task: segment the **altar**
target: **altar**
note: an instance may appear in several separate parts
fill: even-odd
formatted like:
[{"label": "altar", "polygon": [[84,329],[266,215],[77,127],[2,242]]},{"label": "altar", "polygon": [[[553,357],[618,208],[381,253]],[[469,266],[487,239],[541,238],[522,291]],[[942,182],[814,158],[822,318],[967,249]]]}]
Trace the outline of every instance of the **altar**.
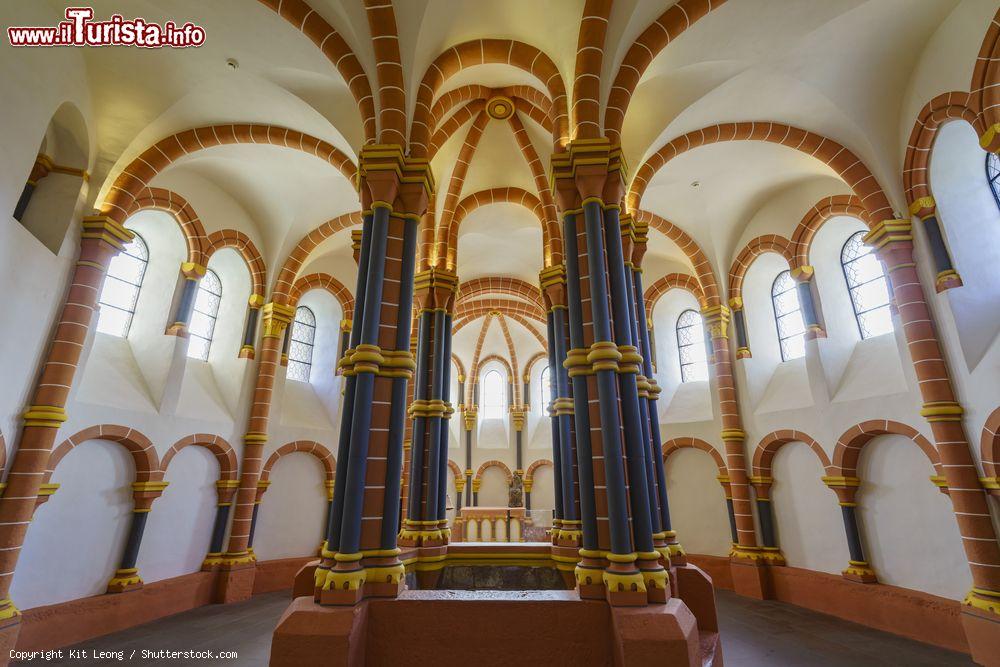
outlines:
[{"label": "altar", "polygon": [[467,506],[460,509],[453,528],[452,542],[523,542],[523,527],[525,523],[526,511],[524,507],[491,507]]}]

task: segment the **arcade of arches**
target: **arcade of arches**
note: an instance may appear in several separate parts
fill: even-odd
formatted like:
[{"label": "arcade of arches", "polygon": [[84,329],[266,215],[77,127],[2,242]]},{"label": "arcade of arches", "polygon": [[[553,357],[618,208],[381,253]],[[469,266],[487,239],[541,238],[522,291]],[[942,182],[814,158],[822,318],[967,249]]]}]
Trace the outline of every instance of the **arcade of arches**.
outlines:
[{"label": "arcade of arches", "polygon": [[[0,639],[4,652],[65,646],[202,605],[232,603],[272,589],[295,591],[272,639],[271,664],[504,664],[514,635],[524,664],[722,665],[727,636],[719,631],[713,589],[778,600],[1000,664],[1000,11],[991,0],[249,0],[93,1],[95,20],[141,10],[145,21],[204,27],[206,42],[197,48],[0,48],[4,99],[0,199],[11,217],[0,229],[5,342],[0,351]],[[5,26],[55,26],[72,2],[44,0],[4,5]],[[500,573],[515,595],[454,584],[478,567]],[[484,636],[461,650],[444,635],[464,623]]]}]

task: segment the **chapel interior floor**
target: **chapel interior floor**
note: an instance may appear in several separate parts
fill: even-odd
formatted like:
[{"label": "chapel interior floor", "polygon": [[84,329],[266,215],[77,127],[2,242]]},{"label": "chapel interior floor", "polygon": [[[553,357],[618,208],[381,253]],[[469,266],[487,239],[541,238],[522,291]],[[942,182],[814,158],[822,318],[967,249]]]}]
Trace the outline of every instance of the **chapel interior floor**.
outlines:
[{"label": "chapel interior floor", "polygon": [[[726,667],[849,667],[904,665],[908,667],[973,665],[968,656],[923,644],[780,602],[752,600],[727,591],[717,591],[717,602]],[[169,665],[173,667],[262,666],[267,664],[273,629],[289,602],[288,591],[258,595],[249,601],[227,605],[210,605],[75,645],[73,649],[125,650],[125,665]],[[238,658],[230,660],[140,660],[142,649],[154,650],[237,651]],[[123,664],[115,659],[82,661],[65,657],[45,664],[67,667],[84,663],[95,666]],[[136,651],[135,658],[128,659],[132,650]]]}]

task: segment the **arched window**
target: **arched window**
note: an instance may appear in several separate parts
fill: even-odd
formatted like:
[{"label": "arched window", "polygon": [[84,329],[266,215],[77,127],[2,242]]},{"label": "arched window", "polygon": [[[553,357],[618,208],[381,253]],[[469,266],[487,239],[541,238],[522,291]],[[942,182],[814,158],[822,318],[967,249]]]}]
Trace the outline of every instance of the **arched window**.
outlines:
[{"label": "arched window", "polygon": [[804,356],[804,333],[805,329],[799,302],[796,283],[791,277],[790,272],[786,270],[777,275],[772,287],[772,300],[782,360],[786,361]]},{"label": "arched window", "polygon": [[708,379],[708,374],[704,332],[701,314],[689,308],[680,314],[676,324],[676,334],[682,382],[697,381],[703,381]]},{"label": "arched window", "polygon": [[312,359],[315,340],[316,326],[316,319],[312,310],[305,306],[301,306],[296,309],[294,321],[289,334],[291,336],[288,354],[287,379],[306,382],[310,380]]},{"label": "arched window", "polygon": [[133,240],[129,243],[111,260],[99,300],[99,316],[97,328],[100,332],[123,338],[127,337],[135,310],[138,297],[148,262],[148,249],[143,239],[137,233]]},{"label": "arched window", "polygon": [[495,370],[489,370],[482,379],[482,399],[483,417],[487,419],[502,419],[506,402],[506,391],[503,377],[499,371]]},{"label": "arched window", "polygon": [[889,292],[882,266],[877,257],[863,241],[865,232],[857,232],[848,239],[842,249],[841,261],[856,320],[862,339],[865,339],[891,332],[893,327],[889,306]]},{"label": "arched window", "polygon": [[222,290],[221,282],[216,273],[209,269],[200,280],[189,329],[188,357],[204,361],[208,360],[210,348],[221,302]]},{"label": "arched window", "polygon": [[1000,156],[992,152],[987,152],[986,159],[986,174],[990,189],[999,208],[1000,206]]},{"label": "arched window", "polygon": [[550,367],[546,366],[542,371],[540,377],[540,392],[542,413],[547,416],[550,414],[549,409],[549,405],[552,400],[552,388],[550,371]]}]

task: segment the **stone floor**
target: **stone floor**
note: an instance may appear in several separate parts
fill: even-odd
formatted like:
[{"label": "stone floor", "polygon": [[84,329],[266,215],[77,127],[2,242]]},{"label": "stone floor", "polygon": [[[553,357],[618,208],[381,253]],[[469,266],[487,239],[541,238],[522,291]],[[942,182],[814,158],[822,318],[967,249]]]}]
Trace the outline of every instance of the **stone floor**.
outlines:
[{"label": "stone floor", "polygon": [[[966,656],[905,639],[779,602],[760,602],[720,590],[717,594],[724,657],[727,667],[863,667],[872,666],[941,667],[973,664]],[[288,593],[278,592],[258,596],[247,602],[226,606],[208,606],[83,643],[71,648],[89,651],[85,658],[69,658],[67,648],[63,652],[66,657],[44,664],[62,666],[86,664],[96,666],[125,664],[138,665],[170,665],[174,667],[262,666],[267,664],[272,630],[289,601]],[[142,650],[155,651],[160,649],[202,651],[236,651],[236,659],[143,659]],[[100,659],[93,658],[94,650],[123,651],[123,661],[116,656]]]}]

